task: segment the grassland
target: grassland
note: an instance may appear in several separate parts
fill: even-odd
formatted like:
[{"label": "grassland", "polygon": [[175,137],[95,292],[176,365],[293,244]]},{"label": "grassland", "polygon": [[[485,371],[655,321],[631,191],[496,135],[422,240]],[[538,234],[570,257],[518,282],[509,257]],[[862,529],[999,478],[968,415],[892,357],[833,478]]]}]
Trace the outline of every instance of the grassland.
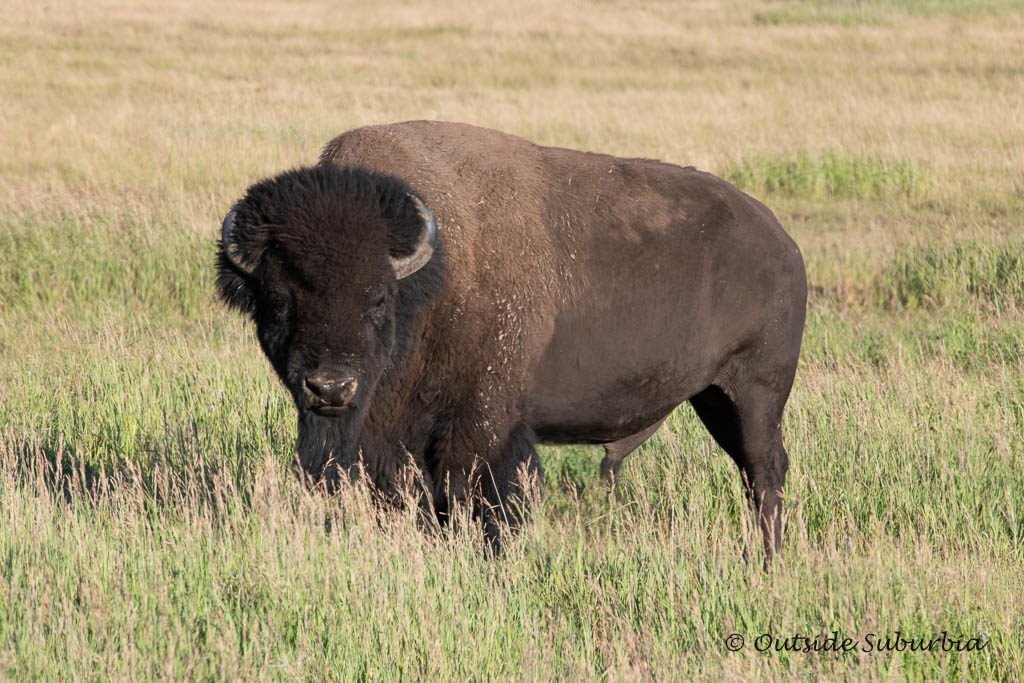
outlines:
[{"label": "grassland", "polygon": [[[0,26],[0,526],[0,677],[16,679],[294,678],[747,679],[758,677],[1019,679],[1024,673],[1024,63],[1024,14],[1016,1],[957,0],[680,3],[373,3],[13,2]],[[741,557],[753,538],[735,470],[685,406],[627,463],[620,491],[610,499],[598,483],[596,449],[544,449],[547,476],[537,517],[502,561],[485,561],[476,531],[426,538],[403,516],[378,520],[359,490],[330,501],[304,492],[287,472],[294,436],[293,411],[258,350],[252,330],[214,301],[212,244],[224,209],[255,179],[314,159],[325,140],[353,126],[414,118],[459,120],[502,129],[545,143],[663,159],[716,171],[770,204],[804,250],[812,289],[802,362],[784,426],[791,459],[787,548],[769,574]],[[976,652],[758,652],[760,634],[865,637],[899,631],[907,637],[981,637],[988,645]],[[738,652],[724,646],[733,632],[747,639]]]}]

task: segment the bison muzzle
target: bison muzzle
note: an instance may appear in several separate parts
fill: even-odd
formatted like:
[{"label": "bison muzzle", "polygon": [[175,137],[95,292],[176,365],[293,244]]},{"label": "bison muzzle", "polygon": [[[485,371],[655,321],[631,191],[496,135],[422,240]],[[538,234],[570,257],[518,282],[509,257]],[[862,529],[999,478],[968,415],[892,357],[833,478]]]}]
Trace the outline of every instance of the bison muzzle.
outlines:
[{"label": "bison muzzle", "polygon": [[418,121],[356,129],[329,142],[317,165],[286,172],[253,185],[223,220],[218,261],[218,287],[225,301],[253,317],[261,347],[292,396],[298,412],[297,460],[310,480],[330,490],[356,471],[365,472],[377,490],[396,495],[404,466],[413,465],[429,513],[444,521],[456,501],[476,501],[487,537],[496,543],[503,520],[516,527],[524,513],[523,481],[540,474],[536,443],[604,444],[603,474],[613,480],[624,457],[651,436],[672,410],[687,399],[718,444],[736,461],[769,556],[781,543],[781,494],[789,462],[779,428],[796,369],[805,317],[806,281],[801,252],[764,205],[713,175],[648,159],[628,159],[537,145],[511,135],[460,124]]}]

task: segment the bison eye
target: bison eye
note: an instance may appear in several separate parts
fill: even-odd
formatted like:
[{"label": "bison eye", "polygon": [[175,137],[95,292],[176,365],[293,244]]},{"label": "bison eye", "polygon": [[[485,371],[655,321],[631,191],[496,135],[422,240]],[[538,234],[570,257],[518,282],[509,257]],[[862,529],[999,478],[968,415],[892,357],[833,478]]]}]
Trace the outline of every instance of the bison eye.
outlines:
[{"label": "bison eye", "polygon": [[274,299],[271,303],[271,310],[273,318],[278,322],[282,322],[287,319],[289,311],[289,306],[287,301],[283,299]]},{"label": "bison eye", "polygon": [[374,299],[374,302],[368,312],[367,315],[371,322],[378,328],[383,326],[386,316],[386,295],[382,293]]},{"label": "bison eye", "polygon": [[288,321],[290,313],[290,302],[286,298],[274,295],[269,295],[264,298],[257,321],[264,326],[285,326]]}]

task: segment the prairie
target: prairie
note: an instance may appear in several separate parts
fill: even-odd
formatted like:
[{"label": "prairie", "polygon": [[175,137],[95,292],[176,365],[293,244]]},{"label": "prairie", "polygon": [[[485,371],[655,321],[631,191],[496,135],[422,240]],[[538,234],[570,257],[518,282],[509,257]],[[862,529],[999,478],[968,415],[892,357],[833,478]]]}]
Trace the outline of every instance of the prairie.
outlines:
[{"label": "prairie", "polygon": [[[1012,0],[769,0],[521,3],[263,2],[8,0],[0,35],[0,673],[4,678],[225,679],[564,679],[939,678],[1015,680],[1024,673],[1024,173],[1024,8]],[[259,351],[252,328],[215,300],[213,245],[223,213],[251,181],[315,160],[322,144],[349,127],[418,118],[456,120],[500,129],[546,144],[660,159],[717,173],[770,205],[804,251],[811,291],[801,364],[783,427],[792,462],[787,485],[787,546],[769,573],[742,556],[756,541],[735,468],[685,404],[624,466],[622,486],[610,497],[598,480],[598,448],[543,448],[546,475],[534,520],[501,560],[486,560],[474,528],[439,537],[421,534],[406,515],[379,518],[358,489],[331,500],[305,492],[289,471],[295,428],[291,402]],[[838,653],[824,641],[835,632],[858,646]],[[947,638],[925,652],[898,638],[929,641]],[[980,645],[968,651],[942,650],[953,639]],[[893,649],[869,646],[889,636]]]}]

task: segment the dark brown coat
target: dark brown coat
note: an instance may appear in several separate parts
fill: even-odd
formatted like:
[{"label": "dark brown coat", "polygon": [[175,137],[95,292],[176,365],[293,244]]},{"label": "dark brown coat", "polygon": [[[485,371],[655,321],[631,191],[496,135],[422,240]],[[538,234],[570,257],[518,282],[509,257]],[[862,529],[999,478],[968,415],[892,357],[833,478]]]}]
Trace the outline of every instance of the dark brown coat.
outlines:
[{"label": "dark brown coat", "polygon": [[[746,478],[752,505],[758,510],[769,551],[779,542],[780,494],[788,462],[778,429],[797,363],[805,314],[806,282],[800,251],[765,206],[711,174],[650,160],[631,159],[539,146],[517,137],[462,124],[419,121],[351,130],[326,145],[319,167],[293,173],[321,173],[334,167],[371,175],[379,185],[398,178],[391,192],[421,198],[437,221],[437,251],[422,272],[400,280],[390,275],[394,345],[380,352],[380,374],[358,393],[359,411],[345,426],[350,460],[360,447],[382,486],[409,455],[424,474],[440,512],[449,493],[458,497],[471,490],[473,467],[485,466],[482,489],[491,505],[502,506],[517,493],[516,471],[537,471],[535,442],[606,444],[605,475],[614,476],[623,457],[647,438],[676,406],[689,399],[719,444],[734,458]],[[258,265],[273,240],[283,262],[299,263],[311,294],[289,321],[264,322],[290,331],[289,353],[305,358],[307,375],[332,362],[327,356],[359,357],[362,341],[341,349],[333,340],[369,304],[365,293],[324,309],[340,290],[367,292],[388,278],[385,256],[401,255],[415,237],[403,226],[413,208],[394,209],[395,220],[367,216],[372,208],[347,209],[343,197],[332,210],[344,227],[323,229],[330,220],[314,211],[290,209],[255,238],[255,186],[241,203],[233,235]],[[336,426],[330,417],[304,417],[303,377],[275,364],[294,394],[300,413],[300,457],[314,476],[323,476],[326,457],[344,461],[329,434]],[[296,279],[282,265],[274,282],[242,273],[221,253],[221,286],[225,297],[258,316],[259,304],[237,301]],[[280,192],[263,205],[321,202]],[[484,511],[489,533],[496,533],[492,517]],[[318,305],[322,310],[302,323],[303,316]]]}]

